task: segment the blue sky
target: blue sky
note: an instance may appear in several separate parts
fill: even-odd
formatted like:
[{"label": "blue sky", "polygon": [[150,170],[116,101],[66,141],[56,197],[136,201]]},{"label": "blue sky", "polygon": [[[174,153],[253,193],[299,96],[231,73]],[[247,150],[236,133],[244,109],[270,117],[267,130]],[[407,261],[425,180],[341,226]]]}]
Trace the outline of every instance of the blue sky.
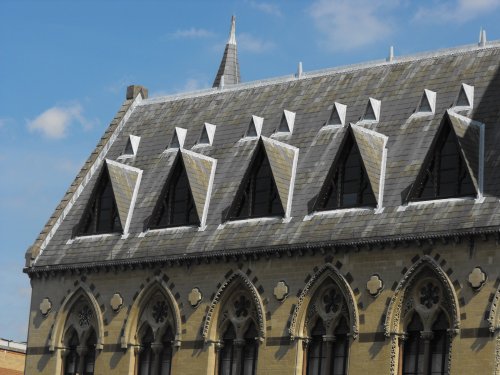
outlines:
[{"label": "blue sky", "polygon": [[488,39],[500,39],[500,0],[459,0],[437,1],[381,0],[245,1],[111,1],[46,1],[1,0],[0,5],[0,226],[0,299],[4,308],[0,309],[0,337],[22,341],[26,339],[30,294],[29,278],[22,273],[25,251],[32,243],[123,101],[127,84],[140,84],[149,88],[150,97],[211,87],[228,35],[230,18],[233,13],[237,16],[237,37],[242,81],[248,81],[295,73],[298,61],[302,61],[305,71],[385,58],[390,45],[394,45],[396,55],[476,43],[480,28],[486,28]]}]

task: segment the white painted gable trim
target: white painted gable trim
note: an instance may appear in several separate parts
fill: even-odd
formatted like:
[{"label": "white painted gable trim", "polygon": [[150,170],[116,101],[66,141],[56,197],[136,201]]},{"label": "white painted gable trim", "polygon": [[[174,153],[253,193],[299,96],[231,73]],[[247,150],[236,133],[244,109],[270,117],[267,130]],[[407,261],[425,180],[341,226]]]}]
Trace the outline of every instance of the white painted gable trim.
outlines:
[{"label": "white painted gable trim", "polygon": [[[336,102],[334,102],[334,106],[336,110],[340,120],[342,126],[345,126],[345,123],[347,106],[343,104]],[[327,125],[329,125],[328,123]]]},{"label": "white painted gable trim", "polygon": [[[472,109],[474,104],[474,86],[469,85],[464,83],[462,83],[461,88],[458,95],[454,107],[453,105],[453,109],[460,111],[461,110]],[[457,102],[459,97],[462,91],[462,89],[465,94],[468,101],[469,105],[465,106],[461,106],[456,103]]]},{"label": "white painted gable trim", "polygon": [[208,215],[208,211],[211,199],[212,192],[217,163],[217,159],[212,158],[205,155],[201,154],[185,149],[180,152],[193,156],[193,157],[208,161],[212,165],[210,173],[206,196],[205,203],[202,215],[200,219],[200,226],[199,230],[201,231],[205,230],[206,226],[206,220]]},{"label": "white painted gable trim", "polygon": [[[252,120],[248,127],[247,132],[245,135],[245,138],[259,138],[261,134],[263,125],[264,118],[254,115],[252,115]],[[252,136],[248,135],[250,129],[253,123],[256,132],[256,136]]]},{"label": "white painted gable trim", "polygon": [[485,128],[485,124],[471,119],[462,115],[458,114],[451,110],[448,110],[447,112],[449,116],[458,118],[465,122],[470,126],[474,126],[478,127],[480,131],[479,148],[478,152],[479,152],[478,158],[479,162],[478,171],[478,186],[479,186],[476,199],[479,201],[484,201],[484,162]]},{"label": "white painted gable trim", "polygon": [[142,102],[142,95],[138,95],[134,100],[111,136],[89,169],[82,182],[75,191],[60,215],[50,230],[45,239],[40,246],[40,251],[34,261],[35,264],[37,261],[67,215],[93,176],[99,168],[109,150],[116,140],[123,128],[138,104]]},{"label": "white painted gable trim", "polygon": [[[370,97],[366,108],[361,119],[355,124],[359,125],[370,124],[379,122],[380,119],[381,101]],[[365,119],[366,114],[368,109],[368,106],[371,106],[372,109],[375,117],[375,119]]]},{"label": "white painted gable trim", "polygon": [[360,131],[375,137],[381,138],[383,141],[383,152],[381,165],[381,169],[379,183],[379,190],[377,202],[377,206],[376,213],[383,211],[383,202],[385,183],[386,168],[387,158],[387,146],[388,138],[387,136],[372,130],[361,127],[354,124],[350,125]]},{"label": "white painted gable trim", "polygon": [[105,163],[116,166],[120,168],[134,172],[138,174],[131,200],[129,209],[125,224],[123,228],[123,236],[128,238],[130,224],[132,219],[134,209],[137,198],[138,193],[140,186],[143,171],[142,170],[125,164],[119,163],[109,159],[105,159]]},{"label": "white painted gable trim", "polygon": [[[183,128],[177,127],[175,127],[173,135],[170,143],[168,149],[171,150],[183,149],[184,148],[184,144],[187,132],[187,130]],[[179,145],[179,147],[173,145],[173,144],[176,138]]]}]

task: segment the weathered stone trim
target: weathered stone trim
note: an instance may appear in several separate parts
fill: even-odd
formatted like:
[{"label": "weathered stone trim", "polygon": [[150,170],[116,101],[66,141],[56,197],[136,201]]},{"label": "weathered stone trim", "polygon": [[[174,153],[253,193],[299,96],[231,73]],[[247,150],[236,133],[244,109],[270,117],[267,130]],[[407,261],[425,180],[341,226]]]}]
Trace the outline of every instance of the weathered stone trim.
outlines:
[{"label": "weathered stone trim", "polygon": [[348,306],[349,314],[349,318],[351,326],[351,335],[353,339],[357,338],[359,331],[359,314],[354,294],[345,277],[330,263],[326,263],[311,277],[300,294],[297,302],[291,317],[289,333],[292,340],[303,336],[303,332],[300,332],[301,326],[299,315],[305,316],[305,311],[308,306],[304,306],[304,301],[306,297],[312,293],[317,285],[325,278],[330,277],[337,285],[343,293]]}]

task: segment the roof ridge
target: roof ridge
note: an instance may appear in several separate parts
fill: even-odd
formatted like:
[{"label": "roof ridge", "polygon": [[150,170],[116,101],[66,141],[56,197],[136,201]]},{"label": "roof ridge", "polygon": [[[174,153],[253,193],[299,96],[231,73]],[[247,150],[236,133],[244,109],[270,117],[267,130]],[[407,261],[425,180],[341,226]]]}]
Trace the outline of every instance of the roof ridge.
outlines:
[{"label": "roof ridge", "polygon": [[139,104],[140,106],[193,98],[224,92],[240,91],[242,90],[299,80],[315,78],[320,76],[324,76],[345,73],[371,68],[374,68],[436,58],[457,55],[491,49],[500,48],[500,40],[488,41],[486,46],[478,46],[478,44],[471,44],[416,53],[407,55],[397,56],[391,62],[385,59],[373,60],[364,62],[321,69],[308,72],[303,72],[300,78],[297,78],[295,74],[274,77],[241,83],[234,84],[223,88],[214,87],[205,89],[150,98],[144,100]]}]

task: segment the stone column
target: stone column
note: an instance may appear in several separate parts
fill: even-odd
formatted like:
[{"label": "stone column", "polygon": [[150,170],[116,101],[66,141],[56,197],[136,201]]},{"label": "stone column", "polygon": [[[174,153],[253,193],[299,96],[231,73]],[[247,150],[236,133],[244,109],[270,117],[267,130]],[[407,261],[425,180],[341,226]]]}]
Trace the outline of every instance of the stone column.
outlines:
[{"label": "stone column", "polygon": [[219,371],[219,367],[221,351],[223,348],[223,343],[222,343],[219,341],[215,342],[213,342],[215,354],[214,369],[214,375],[218,375]]},{"label": "stone column", "polygon": [[236,369],[235,374],[241,374],[242,372],[243,348],[245,345],[245,340],[243,339],[236,339],[233,341],[234,349],[234,360],[236,364]]},{"label": "stone column", "polygon": [[79,356],[79,361],[77,367],[77,374],[75,375],[80,375],[84,373],[85,369],[85,357],[88,351],[88,348],[85,346],[78,346],[76,350]]},{"label": "stone column", "polygon": [[302,340],[302,347],[303,351],[302,352],[302,375],[306,375],[307,373],[307,363],[308,349],[310,341],[310,339],[308,338],[306,338]]},{"label": "stone column", "polygon": [[332,353],[333,345],[335,341],[335,336],[333,335],[324,335],[323,338],[324,345],[325,359],[325,364],[324,362],[322,373],[329,374],[331,373],[331,370],[333,366],[333,357]]},{"label": "stone column", "polygon": [[161,343],[151,343],[151,348],[153,356],[152,363],[152,370],[150,375],[157,375],[160,373],[161,357],[163,346]]},{"label": "stone column", "polygon": [[424,341],[424,360],[423,365],[424,373],[428,373],[428,372],[430,368],[430,347],[431,341],[433,338],[433,332],[431,331],[421,331],[421,337]]}]

